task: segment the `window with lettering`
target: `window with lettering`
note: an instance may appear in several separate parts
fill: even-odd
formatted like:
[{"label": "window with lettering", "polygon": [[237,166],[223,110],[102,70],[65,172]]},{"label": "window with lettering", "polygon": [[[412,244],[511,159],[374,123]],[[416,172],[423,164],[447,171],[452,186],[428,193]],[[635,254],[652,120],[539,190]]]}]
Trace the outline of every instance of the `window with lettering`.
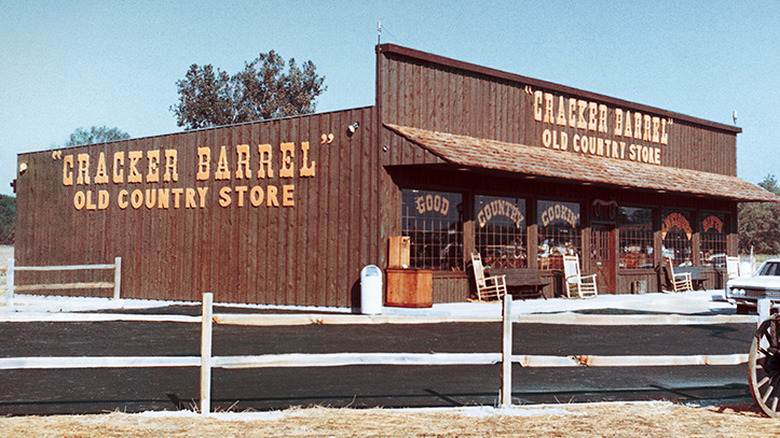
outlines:
[{"label": "window with lettering", "polygon": [[699,214],[699,227],[701,239],[701,254],[700,261],[703,266],[725,267],[725,258],[727,251],[727,215],[719,213],[709,213],[703,212]]},{"label": "window with lettering", "polygon": [[525,204],[525,199],[475,195],[476,250],[480,253],[484,264],[491,267],[512,268],[522,268],[527,267],[527,260]]},{"label": "window with lettering", "polygon": [[671,211],[667,210],[662,212],[662,221],[661,228],[663,240],[662,254],[664,258],[668,258],[672,259],[674,266],[688,266],[692,265],[692,241],[693,229],[691,223],[691,216],[690,212],[684,211]]},{"label": "window with lettering", "polygon": [[537,206],[537,220],[539,232],[538,237],[538,256],[539,268],[543,270],[562,269],[562,255],[581,255],[581,231],[580,204],[576,203],[539,200]]},{"label": "window with lettering", "polygon": [[463,196],[459,193],[454,193],[404,189],[402,193],[402,235],[410,237],[410,267],[443,270],[462,270],[463,262]]},{"label": "window with lettering", "polygon": [[620,268],[630,269],[643,268],[651,268],[654,266],[653,253],[653,241],[652,210],[647,208],[620,207],[618,211],[619,241],[619,264]]}]

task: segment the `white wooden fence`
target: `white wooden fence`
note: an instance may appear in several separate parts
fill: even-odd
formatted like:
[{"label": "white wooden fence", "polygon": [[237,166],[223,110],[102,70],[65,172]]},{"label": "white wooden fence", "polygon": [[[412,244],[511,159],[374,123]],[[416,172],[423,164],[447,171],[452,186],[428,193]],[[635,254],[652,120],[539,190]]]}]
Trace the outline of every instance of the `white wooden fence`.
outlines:
[{"label": "white wooden fence", "polygon": [[[754,323],[756,317],[742,316],[711,316],[705,317],[674,315],[581,315],[575,319],[546,315],[542,321],[538,315],[513,315],[511,295],[504,301],[502,317],[480,318],[346,315],[213,314],[213,295],[207,292],[203,297],[202,317],[187,317],[153,316],[164,321],[201,322],[201,356],[123,357],[46,357],[0,358],[0,369],[61,368],[94,368],[167,367],[201,367],[200,411],[205,415],[210,412],[212,368],[238,369],[243,368],[321,367],[361,365],[490,365],[501,363],[500,404],[504,407],[511,407],[512,363],[517,363],[524,367],[610,367],[717,365],[733,365],[747,363],[748,354],[698,355],[577,356],[515,355],[512,351],[512,324],[542,322],[547,324],[650,325]],[[406,324],[444,322],[503,322],[502,352],[488,353],[360,353],[275,354],[251,356],[212,356],[213,324],[254,325],[260,326],[318,324]],[[151,321],[149,314],[136,317],[128,315],[100,315],[103,319]]]},{"label": "white wooden fence", "polygon": [[[14,295],[17,292],[22,292],[42,290],[98,289],[113,289],[113,299],[120,299],[121,281],[121,257],[116,257],[113,264],[70,265],[52,266],[15,266],[15,262],[14,258],[8,259],[6,275],[6,289],[5,293],[6,303],[9,307],[13,305]],[[77,270],[114,270],[114,282],[93,282],[59,283],[33,284],[15,286],[15,272],[23,272],[21,271],[33,272],[76,271]]]}]

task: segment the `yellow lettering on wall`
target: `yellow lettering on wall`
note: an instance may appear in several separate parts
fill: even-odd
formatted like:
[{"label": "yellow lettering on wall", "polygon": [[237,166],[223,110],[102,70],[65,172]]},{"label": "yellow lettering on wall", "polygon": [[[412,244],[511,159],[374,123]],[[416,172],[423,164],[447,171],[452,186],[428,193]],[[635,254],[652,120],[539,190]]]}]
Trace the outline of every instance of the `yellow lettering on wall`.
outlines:
[{"label": "yellow lettering on wall", "polygon": [[138,170],[137,165],[140,160],[143,156],[142,151],[128,151],[129,162],[128,173],[127,179],[128,183],[138,183],[142,182],[142,176]]},{"label": "yellow lettering on wall", "polygon": [[258,207],[262,204],[264,196],[264,192],[261,186],[254,186],[250,191],[250,201],[253,207]]},{"label": "yellow lettering on wall", "polygon": [[124,173],[123,168],[125,160],[124,152],[115,152],[113,158],[113,175],[112,182],[116,184],[124,183]]},{"label": "yellow lettering on wall", "polygon": [[158,193],[157,196],[158,200],[158,204],[157,209],[168,209],[170,204],[170,191],[167,187],[163,189],[158,189]]},{"label": "yellow lettering on wall", "polygon": [[538,121],[542,121],[542,112],[543,92],[537,89],[534,93],[534,101],[533,108],[534,120]]},{"label": "yellow lettering on wall", "polygon": [[230,178],[229,165],[228,165],[226,148],[227,147],[223,146],[221,147],[214,178],[216,180],[229,180]]},{"label": "yellow lettering on wall", "polygon": [[293,198],[295,185],[283,185],[282,198],[282,205],[286,207],[294,207],[295,203]]},{"label": "yellow lettering on wall", "polygon": [[176,149],[166,149],[165,152],[165,172],[163,176],[163,182],[174,182],[178,181],[178,153]]},{"label": "yellow lettering on wall", "polygon": [[73,170],[74,164],[73,155],[66,155],[63,159],[63,172],[62,170],[63,178],[63,186],[72,186],[74,181],[73,178]]},{"label": "yellow lettering on wall", "polygon": [[652,125],[651,124],[651,116],[647,115],[644,115],[643,118],[644,125],[643,130],[643,140],[648,141],[650,141],[652,137],[651,132]]},{"label": "yellow lettering on wall", "polygon": [[[268,178],[273,178],[273,171],[271,162],[272,156],[272,149],[270,144],[258,144],[259,162],[259,168],[257,174],[257,178],[262,179],[266,178],[266,174]],[[268,170],[265,169],[267,165]]]},{"label": "yellow lettering on wall", "polygon": [[596,102],[588,102],[588,130],[593,131],[597,131],[598,110],[598,106]]},{"label": "yellow lettering on wall", "polygon": [[623,132],[623,113],[622,109],[616,107],[615,112],[615,120],[614,135],[618,136],[622,136]]},{"label": "yellow lettering on wall", "polygon": [[128,195],[128,191],[124,189],[123,189],[119,191],[117,201],[117,205],[118,205],[120,209],[126,209],[129,205],[129,203],[127,199]]},{"label": "yellow lettering on wall", "polygon": [[607,123],[607,116],[608,110],[607,106],[603,104],[599,104],[599,120],[598,131],[604,133],[608,132]]},{"label": "yellow lettering on wall", "polygon": [[210,148],[206,147],[200,147],[197,149],[198,159],[198,168],[196,176],[197,181],[201,181],[208,180],[210,175]]},{"label": "yellow lettering on wall", "polygon": [[628,138],[632,137],[632,122],[631,113],[630,111],[626,111],[625,119],[625,123],[624,136]]},{"label": "yellow lettering on wall", "polygon": [[96,173],[94,178],[95,184],[107,184],[109,180],[108,176],[107,169],[106,161],[104,152],[101,152],[99,155]]},{"label": "yellow lettering on wall", "polygon": [[568,101],[568,120],[569,126],[573,128],[576,127],[577,123],[576,113],[577,109],[577,100],[570,98]]},{"label": "yellow lettering on wall", "polygon": [[280,178],[289,178],[293,177],[294,165],[293,161],[294,155],[294,143],[281,143],[280,149],[282,156],[282,163],[280,168],[279,173]]},{"label": "yellow lettering on wall", "polygon": [[235,172],[235,178],[240,180],[244,178],[248,179],[251,178],[251,174],[249,162],[249,145],[247,144],[236,145],[237,162],[236,164],[237,168]]},{"label": "yellow lettering on wall", "polygon": [[244,201],[245,195],[248,189],[248,186],[236,186],[234,189],[236,193],[237,197],[237,206],[239,207],[243,207],[244,205]]},{"label": "yellow lettering on wall", "polygon": [[231,188],[229,187],[222,187],[219,192],[219,205],[222,207],[227,207],[231,205],[232,201],[230,194],[231,192]]},{"label": "yellow lettering on wall", "polygon": [[90,184],[90,178],[88,173],[89,169],[89,155],[85,153],[83,154],[78,154],[77,158],[78,164],[78,169],[77,184],[80,185],[86,184],[86,185]]},{"label": "yellow lettering on wall", "polygon": [[170,190],[173,196],[174,208],[178,208],[180,207],[180,203],[181,195],[183,194],[184,190],[181,188],[174,188]]},{"label": "yellow lettering on wall", "polygon": [[196,191],[192,188],[186,188],[185,191],[185,208],[196,208],[197,206],[195,198]]},{"label": "yellow lettering on wall", "polygon": [[558,111],[557,110],[556,124],[560,126],[565,126],[566,124],[566,120],[565,103],[564,105],[565,100],[563,96],[559,96]]},{"label": "yellow lettering on wall", "polygon": [[660,142],[660,118],[658,117],[652,117],[652,141],[656,143]]},{"label": "yellow lettering on wall", "polygon": [[308,155],[310,147],[309,142],[301,142],[302,158],[303,162],[300,171],[300,177],[314,177],[316,172],[316,161],[309,162],[309,157]]},{"label": "yellow lettering on wall", "polygon": [[639,139],[643,138],[642,137],[642,114],[638,112],[634,112],[634,138]]},{"label": "yellow lettering on wall", "polygon": [[270,206],[276,207],[280,206],[279,205],[279,204],[277,196],[278,192],[278,188],[276,186],[270,185],[267,188],[267,206],[272,207]]},{"label": "yellow lettering on wall", "polygon": [[201,208],[205,208],[205,201],[208,190],[208,187],[198,187],[197,190],[200,199],[199,203],[199,207]]},{"label": "yellow lettering on wall", "polygon": [[147,153],[148,170],[146,178],[146,182],[159,182],[160,180],[159,168],[160,158],[160,150],[148,150]]},{"label": "yellow lettering on wall", "polygon": [[585,115],[585,111],[587,108],[587,101],[582,100],[578,100],[577,103],[578,107],[577,118],[577,128],[582,129],[587,129],[588,125]]},{"label": "yellow lettering on wall", "polygon": [[554,96],[550,93],[544,93],[545,106],[544,110],[543,123],[552,123],[554,119],[553,112],[553,98]]}]

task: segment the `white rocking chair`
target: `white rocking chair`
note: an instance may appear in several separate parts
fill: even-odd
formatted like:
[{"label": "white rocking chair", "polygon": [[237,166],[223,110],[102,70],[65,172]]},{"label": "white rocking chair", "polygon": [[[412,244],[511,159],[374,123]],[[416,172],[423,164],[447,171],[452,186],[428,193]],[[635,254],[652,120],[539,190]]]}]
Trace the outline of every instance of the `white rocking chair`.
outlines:
[{"label": "white rocking chair", "polygon": [[580,269],[579,259],[577,255],[563,257],[564,279],[567,297],[571,298],[573,293],[582,298],[596,297],[598,295],[596,279],[596,274],[582,275]]}]

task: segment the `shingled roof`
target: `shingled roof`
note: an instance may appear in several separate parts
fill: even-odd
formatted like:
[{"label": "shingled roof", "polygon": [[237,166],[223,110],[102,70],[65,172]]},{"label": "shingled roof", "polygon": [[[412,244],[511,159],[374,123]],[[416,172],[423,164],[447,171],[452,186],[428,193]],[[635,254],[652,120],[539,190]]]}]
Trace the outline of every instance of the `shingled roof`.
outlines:
[{"label": "shingled roof", "polygon": [[516,144],[391,124],[384,125],[406,139],[429,151],[449,163],[465,167],[489,169],[543,177],[559,178],[574,181],[650,190],[681,193],[746,202],[780,202],[779,197],[738,177],[686,169],[682,169],[568,152],[555,151],[541,147]]}]

